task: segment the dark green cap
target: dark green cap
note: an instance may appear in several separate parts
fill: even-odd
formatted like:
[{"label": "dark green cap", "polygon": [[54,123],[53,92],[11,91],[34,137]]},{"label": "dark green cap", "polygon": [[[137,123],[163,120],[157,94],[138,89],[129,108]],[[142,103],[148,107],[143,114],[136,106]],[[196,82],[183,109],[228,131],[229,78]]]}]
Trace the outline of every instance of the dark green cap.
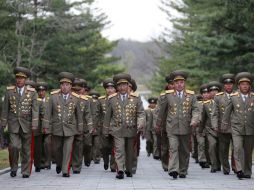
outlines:
[{"label": "dark green cap", "polygon": [[202,84],[200,87],[200,93],[202,94],[206,92],[209,92],[208,85],[209,84]]},{"label": "dark green cap", "polygon": [[149,99],[148,97],[148,103],[152,104],[152,103],[156,104],[158,99],[159,98],[154,97],[150,97]]},{"label": "dark green cap", "polygon": [[131,76],[128,74],[124,73],[120,73],[118,74],[113,77],[113,81],[117,84],[124,83],[131,83]]},{"label": "dark green cap", "polygon": [[220,83],[217,81],[212,81],[208,83],[208,89],[209,91],[216,90],[221,91],[222,87],[221,83]]},{"label": "dark green cap", "polygon": [[24,67],[18,67],[14,68],[14,71],[13,71],[16,77],[21,77],[28,78],[32,75],[31,74],[30,70]]},{"label": "dark green cap", "polygon": [[48,84],[45,82],[38,82],[36,86],[38,87],[36,87],[37,91],[42,90],[47,90],[48,88]]},{"label": "dark green cap", "polygon": [[98,91],[92,90],[89,92],[90,97],[91,95],[93,99],[98,99],[100,97],[100,93],[96,92]]},{"label": "dark green cap", "polygon": [[241,72],[237,74],[235,78],[237,84],[239,84],[241,82],[249,82],[251,85],[253,81],[253,75],[252,77],[251,73],[247,72]]},{"label": "dark green cap", "polygon": [[105,89],[110,86],[111,86],[115,88],[116,84],[115,86],[115,83],[112,78],[108,78],[103,81],[103,86]]},{"label": "dark green cap", "polygon": [[134,93],[137,89],[137,85],[135,80],[133,79],[131,79],[130,86]]},{"label": "dark green cap", "polygon": [[61,72],[60,74],[59,72],[58,78],[60,83],[64,82],[73,83],[74,79],[75,78],[73,74],[69,72]]},{"label": "dark green cap", "polygon": [[182,80],[186,80],[188,76],[188,73],[186,71],[180,70],[175,70],[177,71],[173,71],[170,75],[170,78],[174,79],[173,80],[173,81]]},{"label": "dark green cap", "polygon": [[223,74],[220,79],[220,82],[224,84],[229,83],[235,83],[235,75],[234,74],[226,73],[228,74]]}]

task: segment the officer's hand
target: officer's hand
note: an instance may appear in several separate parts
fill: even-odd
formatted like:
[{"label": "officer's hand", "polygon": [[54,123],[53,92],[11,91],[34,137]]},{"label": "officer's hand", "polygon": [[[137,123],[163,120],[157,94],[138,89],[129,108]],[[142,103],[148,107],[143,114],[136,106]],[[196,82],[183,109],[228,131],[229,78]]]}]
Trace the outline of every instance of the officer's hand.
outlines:
[{"label": "officer's hand", "polygon": [[138,132],[142,132],[143,128],[144,127],[140,125],[139,124],[137,128]]},{"label": "officer's hand", "polygon": [[193,123],[192,122],[191,127],[195,128],[199,125],[197,123]]}]

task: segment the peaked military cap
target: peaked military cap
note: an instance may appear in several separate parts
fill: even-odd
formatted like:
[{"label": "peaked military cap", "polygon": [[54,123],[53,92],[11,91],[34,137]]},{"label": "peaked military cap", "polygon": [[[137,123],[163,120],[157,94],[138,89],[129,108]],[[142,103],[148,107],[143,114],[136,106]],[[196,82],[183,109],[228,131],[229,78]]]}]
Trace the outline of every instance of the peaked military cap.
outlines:
[{"label": "peaked military cap", "polygon": [[235,79],[237,83],[238,84],[242,82],[249,82],[251,85],[253,81],[253,75],[252,77],[251,73],[247,72],[241,72],[237,74],[235,78]]},{"label": "peaked military cap", "polygon": [[222,87],[221,83],[220,83],[217,81],[212,81],[208,83],[208,89],[209,91],[216,90],[221,91]]},{"label": "peaked military cap", "polygon": [[16,77],[22,77],[27,78],[31,76],[31,74],[30,70],[24,67],[18,67],[14,68],[14,73]]},{"label": "peaked military cap", "polygon": [[113,77],[113,81],[117,84],[124,83],[131,83],[131,76],[128,74],[124,73],[120,73],[118,74]]},{"label": "peaked military cap", "polygon": [[92,90],[89,92],[90,97],[91,96],[93,97],[91,98],[98,99],[100,97],[100,93],[96,92],[98,91]]},{"label": "peaked military cap", "polygon": [[230,73],[226,73],[228,74],[223,74],[220,79],[220,82],[224,84],[227,83],[235,83],[235,75]]},{"label": "peaked military cap", "polygon": [[172,83],[173,82],[172,75],[170,73],[169,75],[165,77],[165,81],[168,83]]},{"label": "peaked military cap", "polygon": [[208,86],[208,84],[202,84],[200,87],[200,93],[202,94],[209,91]]},{"label": "peaked military cap", "polygon": [[134,93],[137,89],[137,85],[135,80],[133,79],[131,79],[130,86],[132,89]]},{"label": "peaked military cap", "polygon": [[48,88],[48,84],[45,82],[38,82],[36,86],[37,86],[36,89],[39,90],[47,90]]},{"label": "peaked military cap", "polygon": [[25,85],[27,85],[33,88],[36,88],[37,85],[34,81],[30,80],[26,80]]},{"label": "peaked military cap", "polygon": [[155,97],[152,97],[148,98],[148,103],[152,104],[152,103],[156,104],[158,99]]},{"label": "peaked military cap", "polygon": [[170,77],[174,80],[172,81],[182,80],[186,80],[188,76],[188,73],[184,71],[180,70],[175,70],[177,71],[173,71],[170,75]]},{"label": "peaked military cap", "polygon": [[111,86],[115,88],[115,83],[112,78],[108,78],[103,81],[103,86],[105,89],[110,86]]},{"label": "peaked military cap", "polygon": [[61,74],[60,72],[58,76],[60,83],[65,82],[69,83],[73,83],[74,79],[74,75],[72,73],[68,72],[61,72]]}]

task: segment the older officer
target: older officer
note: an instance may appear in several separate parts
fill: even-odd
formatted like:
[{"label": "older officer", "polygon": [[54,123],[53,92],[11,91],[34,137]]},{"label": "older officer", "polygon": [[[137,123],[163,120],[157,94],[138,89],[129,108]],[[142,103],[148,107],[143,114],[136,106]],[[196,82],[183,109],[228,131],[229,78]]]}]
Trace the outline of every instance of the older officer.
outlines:
[{"label": "older officer", "polygon": [[240,179],[245,178],[250,178],[252,173],[252,154],[254,142],[254,129],[253,125],[254,121],[254,93],[251,92],[251,85],[253,81],[252,75],[248,72],[241,72],[236,75],[235,79],[238,86],[238,91],[230,95],[230,100],[226,106],[222,121],[222,128],[227,128],[231,125],[233,141],[234,151],[234,155],[237,173],[237,177]]},{"label": "older officer", "polygon": [[187,73],[183,71],[175,71],[171,73],[174,82],[174,90],[170,90],[166,91],[166,95],[161,105],[156,124],[157,128],[159,128],[161,124],[162,119],[166,113],[167,117],[167,122],[166,129],[169,141],[169,162],[168,169],[169,175],[176,179],[179,173],[179,178],[185,178],[187,174],[189,159],[190,154],[189,145],[191,130],[191,126],[196,127],[199,121],[199,113],[197,105],[197,101],[193,91],[187,90],[185,88],[185,81],[187,78]]},{"label": "older officer", "polygon": [[74,78],[73,74],[68,72],[61,72],[59,75],[60,89],[55,91],[51,92],[51,96],[49,101],[49,105],[44,119],[43,126],[43,130],[51,130],[52,127],[53,140],[56,151],[55,153],[57,166],[56,168],[56,172],[59,173],[62,171],[63,177],[69,177],[70,169],[72,148],[73,144],[74,136],[79,133],[83,130],[83,123],[81,111],[80,106],[80,102],[79,95],[75,94],[76,93],[71,92],[71,89]]},{"label": "older officer", "polygon": [[104,121],[104,133],[109,134],[110,129],[113,136],[116,150],[116,157],[115,157],[118,169],[117,173],[116,178],[120,179],[124,179],[124,171],[126,170],[126,177],[132,177],[133,157],[133,150],[135,138],[138,130],[141,130],[144,126],[145,119],[145,115],[143,105],[140,97],[133,93],[129,93],[129,84],[131,81],[131,76],[123,73],[114,76],[113,80],[117,84],[117,88],[118,92],[110,96],[108,102],[108,109],[107,109]]},{"label": "older officer", "polygon": [[32,155],[31,150],[33,147],[32,138],[32,130],[35,131],[38,127],[38,113],[37,94],[34,88],[26,87],[25,84],[26,79],[30,76],[30,72],[27,68],[21,67],[17,67],[13,70],[16,77],[16,85],[7,87],[4,99],[2,112],[1,125],[5,127],[8,123],[8,130],[10,134],[9,154],[9,158],[11,170],[10,177],[15,177],[17,172],[18,166],[19,154],[21,154],[21,170],[23,178],[27,178],[31,175],[32,161]]}]

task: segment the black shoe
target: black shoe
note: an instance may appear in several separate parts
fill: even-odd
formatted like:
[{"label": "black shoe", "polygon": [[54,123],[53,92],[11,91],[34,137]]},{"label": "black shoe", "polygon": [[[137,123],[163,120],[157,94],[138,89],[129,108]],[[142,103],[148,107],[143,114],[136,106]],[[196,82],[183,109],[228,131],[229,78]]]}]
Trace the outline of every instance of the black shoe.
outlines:
[{"label": "black shoe", "polygon": [[73,174],[80,174],[80,171],[73,171]]},{"label": "black shoe", "polygon": [[61,176],[64,177],[70,177],[70,175],[66,173],[65,173]]},{"label": "black shoe", "polygon": [[22,178],[29,178],[29,175],[25,174],[24,175],[23,173]]},{"label": "black shoe", "polygon": [[205,162],[204,167],[205,168],[210,168],[210,167],[209,163]]},{"label": "black shoe", "polygon": [[174,178],[172,179],[177,179],[178,173],[179,172],[174,171],[172,172],[171,172],[168,174]]},{"label": "black shoe", "polygon": [[155,156],[153,157],[155,160],[159,160],[161,158],[159,156]]},{"label": "black shoe", "polygon": [[56,167],[56,172],[57,174],[61,173],[61,167],[59,166]]},{"label": "black shoe", "polygon": [[124,177],[124,172],[122,171],[118,171],[117,176],[116,174],[116,178],[121,179],[125,178]]},{"label": "black shoe", "polygon": [[108,164],[104,164],[104,170],[108,170],[109,166]]},{"label": "black shoe", "polygon": [[250,179],[251,177],[251,175],[243,175],[243,179],[244,178]]},{"label": "black shoe", "polygon": [[35,170],[35,172],[40,172],[40,170],[41,168],[36,167]]},{"label": "black shoe", "polygon": [[227,171],[222,172],[225,174],[223,175],[229,175],[229,172]]},{"label": "black shoe", "polygon": [[115,169],[111,169],[111,172],[115,173],[117,171]]},{"label": "black shoe", "polygon": [[220,166],[219,169],[218,167],[216,171],[221,171],[221,170]]},{"label": "black shoe", "polygon": [[128,172],[130,171],[125,171],[126,176],[128,177],[132,177],[133,176],[132,173]]},{"label": "black shoe", "polygon": [[163,169],[165,173],[166,172],[169,170],[166,168]]},{"label": "black shoe", "polygon": [[215,169],[211,169],[210,173],[211,172],[212,173],[216,173],[217,170]]},{"label": "black shoe", "polygon": [[90,165],[90,161],[86,161],[85,164],[85,166],[89,167]]},{"label": "black shoe", "polygon": [[244,173],[242,171],[238,171],[237,173],[237,177],[240,179],[244,178]]},{"label": "black shoe", "polygon": [[50,170],[51,168],[51,166],[46,166],[45,168],[46,170]]},{"label": "black shoe", "polygon": [[147,153],[147,157],[150,157],[151,153]]},{"label": "black shoe", "polygon": [[11,171],[10,176],[12,177],[16,177],[17,173],[16,171]]},{"label": "black shoe", "polygon": [[94,160],[94,164],[100,164],[100,161],[96,160],[95,162]]},{"label": "black shoe", "polygon": [[186,175],[184,174],[179,174],[179,178],[186,178]]},{"label": "black shoe", "polygon": [[199,166],[200,164],[201,168],[205,169],[203,168],[210,168],[209,164],[206,162],[199,162]]}]

